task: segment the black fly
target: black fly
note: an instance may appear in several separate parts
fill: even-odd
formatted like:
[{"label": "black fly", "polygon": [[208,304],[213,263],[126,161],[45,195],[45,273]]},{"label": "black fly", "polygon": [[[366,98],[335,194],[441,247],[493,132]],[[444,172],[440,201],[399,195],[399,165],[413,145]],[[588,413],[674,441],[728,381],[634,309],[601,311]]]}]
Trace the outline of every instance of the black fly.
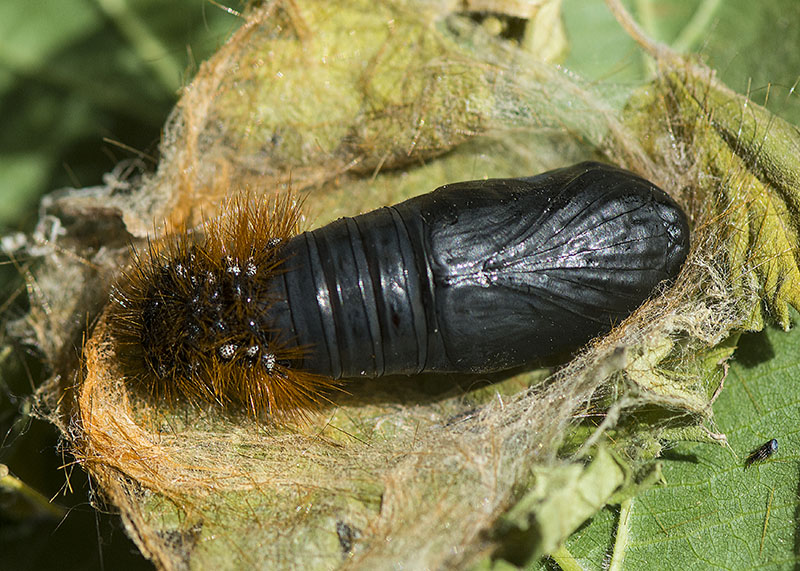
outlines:
[{"label": "black fly", "polygon": [[745,462],[745,468],[749,467],[754,464],[764,461],[774,454],[778,449],[778,440],[773,438],[750,453]]}]

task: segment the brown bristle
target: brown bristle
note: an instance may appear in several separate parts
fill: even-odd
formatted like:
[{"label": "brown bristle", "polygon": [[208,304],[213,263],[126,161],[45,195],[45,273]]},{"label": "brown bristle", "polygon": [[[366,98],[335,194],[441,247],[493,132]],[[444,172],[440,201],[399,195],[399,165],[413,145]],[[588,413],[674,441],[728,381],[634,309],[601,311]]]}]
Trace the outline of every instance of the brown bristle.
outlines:
[{"label": "brown bristle", "polygon": [[297,233],[302,209],[290,194],[267,202],[256,202],[244,197],[232,200],[218,218],[205,221],[199,230],[173,229],[160,239],[149,243],[145,252],[133,251],[133,262],[113,289],[111,315],[119,360],[127,377],[138,382],[157,398],[172,401],[183,398],[195,403],[208,402],[224,406],[243,407],[254,416],[266,414],[279,418],[300,419],[327,399],[325,395],[338,385],[331,379],[297,370],[291,365],[302,358],[304,350],[275,341],[281,332],[272,331],[261,321],[267,307],[276,301],[269,298],[269,281],[281,272],[280,245]]}]

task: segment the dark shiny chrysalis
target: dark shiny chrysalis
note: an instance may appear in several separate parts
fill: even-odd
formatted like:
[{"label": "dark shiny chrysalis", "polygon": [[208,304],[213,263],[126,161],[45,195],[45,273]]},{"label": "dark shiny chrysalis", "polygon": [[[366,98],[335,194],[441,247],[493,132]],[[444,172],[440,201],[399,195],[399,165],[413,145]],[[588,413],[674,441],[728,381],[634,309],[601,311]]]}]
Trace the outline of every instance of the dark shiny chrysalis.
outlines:
[{"label": "dark shiny chrysalis", "polygon": [[670,197],[645,179],[616,167],[588,162],[527,178],[479,180],[446,185],[428,194],[351,218],[343,218],[317,230],[295,234],[300,209],[287,198],[268,206],[241,202],[224,217],[206,223],[200,232],[174,231],[139,254],[114,290],[111,313],[117,353],[128,377],[142,381],[154,395],[245,406],[253,413],[287,413],[319,402],[319,395],[337,384],[333,379],[430,372],[459,373],[501,371],[578,348],[592,338],[607,332],[646,300],[660,282],[675,279],[690,249],[687,217]]},{"label": "dark shiny chrysalis", "polygon": [[689,251],[689,230],[685,214],[668,195],[648,181],[632,173],[608,165],[588,162],[527,178],[477,180],[446,185],[430,193],[356,217],[340,219],[320,229],[297,235],[281,251],[287,270],[272,283],[264,316],[265,327],[281,332],[283,341],[310,348],[297,367],[334,378],[369,377],[427,372],[492,372],[528,364],[548,355],[576,348],[620,322],[649,297],[658,283],[676,277]]}]

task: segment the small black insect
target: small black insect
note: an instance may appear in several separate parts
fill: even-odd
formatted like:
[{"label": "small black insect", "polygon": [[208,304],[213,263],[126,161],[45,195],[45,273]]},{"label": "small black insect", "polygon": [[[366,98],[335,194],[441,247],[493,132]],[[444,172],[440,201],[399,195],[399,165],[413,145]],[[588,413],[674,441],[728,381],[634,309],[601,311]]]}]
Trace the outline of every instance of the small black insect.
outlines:
[{"label": "small black insect", "polygon": [[750,453],[745,462],[745,468],[749,467],[754,464],[764,461],[773,455],[778,449],[778,440],[773,438]]}]

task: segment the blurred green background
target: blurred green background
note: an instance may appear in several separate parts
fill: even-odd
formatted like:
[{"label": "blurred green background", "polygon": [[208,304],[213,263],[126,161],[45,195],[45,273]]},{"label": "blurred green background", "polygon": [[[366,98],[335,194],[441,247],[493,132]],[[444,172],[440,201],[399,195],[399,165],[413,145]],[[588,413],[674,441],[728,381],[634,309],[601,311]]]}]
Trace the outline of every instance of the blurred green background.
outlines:
[{"label": "blurred green background", "polygon": [[[134,172],[153,170],[156,164],[161,127],[184,87],[202,62],[215,52],[242,20],[219,4],[202,0],[39,0],[32,2],[0,2],[0,234],[32,228],[36,221],[40,196],[63,187],[83,187],[102,184],[104,175],[122,161],[128,161]],[[11,474],[66,509],[61,517],[40,512],[14,494],[0,488],[0,569],[152,569],[126,536],[118,517],[97,498],[91,483],[79,468],[70,468],[71,458],[60,453],[56,428],[28,417],[25,397],[44,375],[35,356],[22,347],[3,353],[0,383],[0,464],[8,465]],[[5,262],[0,269],[0,313],[8,319],[25,313],[25,291],[16,266]],[[239,0],[227,0],[233,10],[241,9]]]},{"label": "blurred green background", "polygon": [[[38,0],[35,2],[0,2],[0,235],[15,230],[30,230],[36,219],[38,201],[43,194],[64,187],[84,187],[102,184],[104,174],[126,159],[135,170],[152,170],[157,162],[160,131],[170,110],[199,65],[220,46],[241,21],[233,12],[242,8],[238,0],[225,5],[205,0]],[[0,569],[127,569],[151,567],[137,552],[113,514],[97,513],[89,504],[96,499],[91,484],[80,470],[58,469],[72,460],[59,451],[56,429],[27,417],[25,397],[43,376],[35,357],[22,348],[1,354],[3,367],[0,382],[0,461],[17,477],[67,509],[63,518],[46,517],[33,511],[12,494],[0,490]],[[800,107],[795,89],[800,67],[800,3],[795,0],[637,0],[626,3],[650,35],[681,50],[698,53],[728,85],[797,125],[800,121]],[[638,49],[615,22],[601,0],[564,0],[563,7],[570,51],[564,66],[590,79],[615,86],[641,84],[652,71]],[[25,312],[24,285],[14,264],[0,265],[0,312],[12,317]],[[70,490],[62,494],[68,473]]]}]

